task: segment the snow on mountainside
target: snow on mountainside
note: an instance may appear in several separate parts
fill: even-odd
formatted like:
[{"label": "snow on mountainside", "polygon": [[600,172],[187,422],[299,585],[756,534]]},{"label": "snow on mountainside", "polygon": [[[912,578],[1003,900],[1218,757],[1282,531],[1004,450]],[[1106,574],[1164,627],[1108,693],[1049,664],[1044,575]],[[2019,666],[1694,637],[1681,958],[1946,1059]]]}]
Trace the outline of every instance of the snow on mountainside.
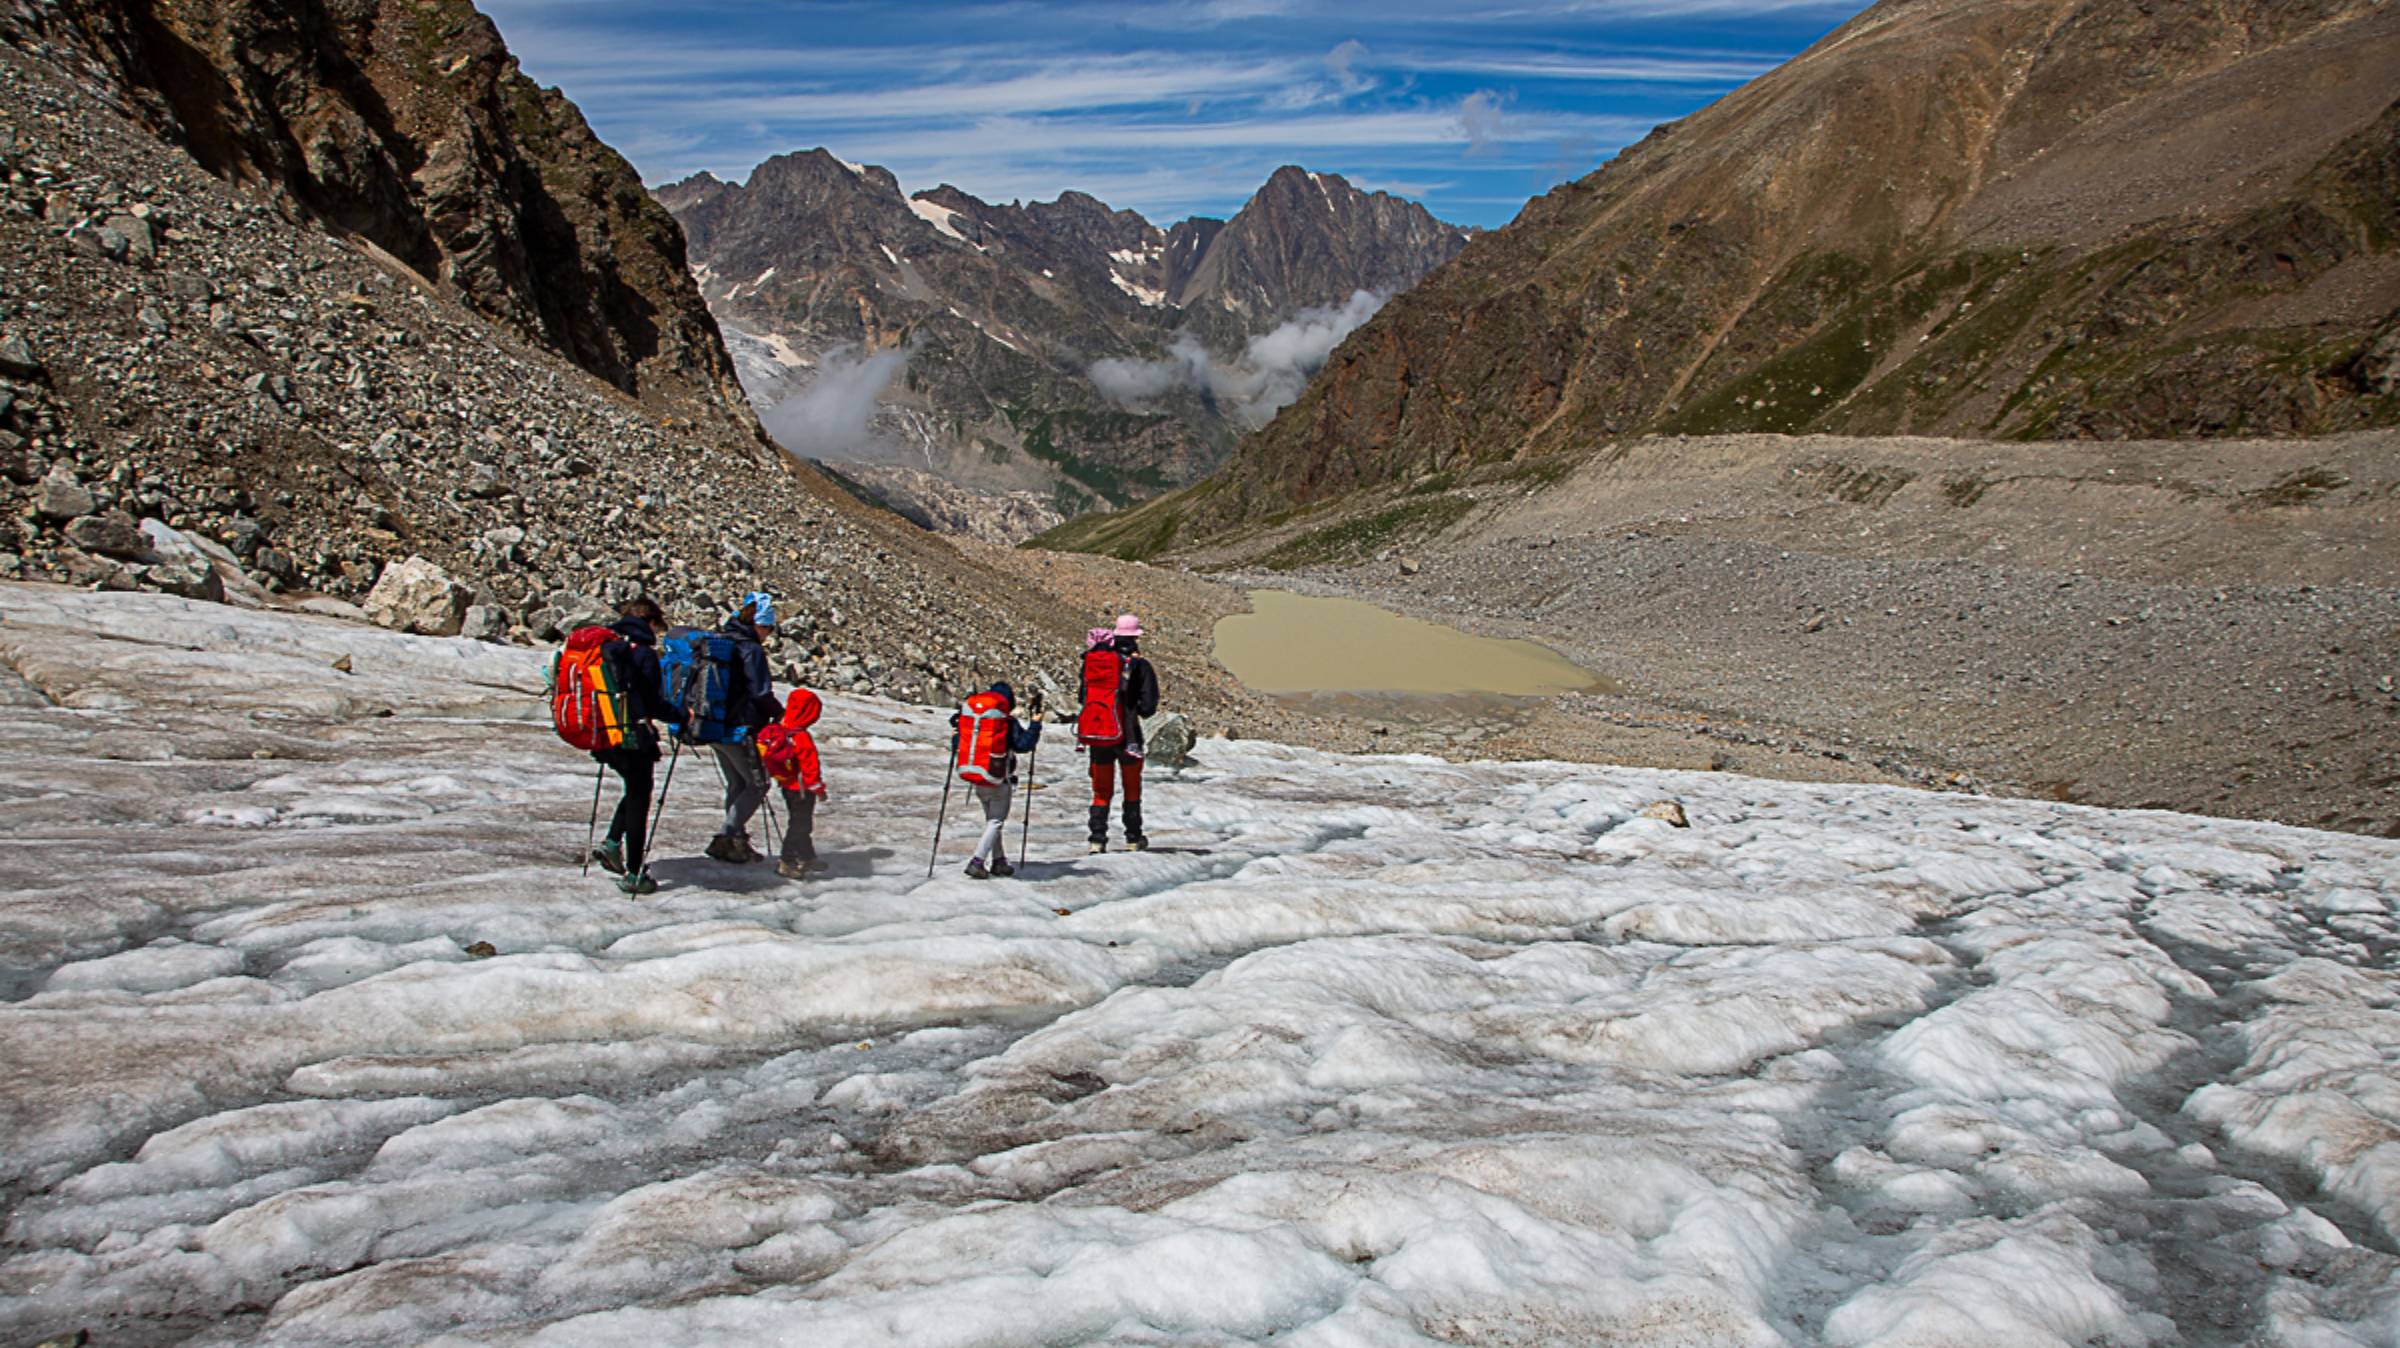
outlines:
[{"label": "snow on mountainside", "polygon": [[[1286,404],[1340,336],[1317,331],[1338,314],[1342,333],[1464,246],[1468,232],[1441,223],[1416,203],[1291,166],[1277,171],[1232,220],[1189,219],[1168,229],[1074,191],[1054,201],[992,205],[947,185],[909,195],[885,168],[847,164],[822,149],[770,158],[738,186],[703,173],[655,192],[684,227],[702,292],[737,349],[750,337],[779,340],[807,359],[741,363],[745,387],[771,432],[792,451],[830,461],[909,464],[976,491],[1042,493],[1061,517],[1100,504],[1125,504],[1193,479],[1222,461],[1234,437]],[[839,358],[905,351],[872,382],[842,377]],[[914,516],[928,503],[895,489],[893,503]]]},{"label": "snow on mountainside", "polygon": [[[820,731],[833,799],[818,828],[833,874],[807,887],[691,857],[714,818],[707,772],[687,766],[668,805],[659,896],[634,903],[569,864],[590,809],[590,765],[540,725],[536,654],[146,596],[5,586],[0,601],[0,740],[16,882],[0,901],[1,1335],[19,1342],[88,1327],[98,1341],[692,1343],[1436,1343],[2390,1344],[2400,1328],[2399,844],[2257,824],[1702,774],[1335,756],[1255,742],[1203,742],[1197,766],[1153,788],[1154,853],[1083,857],[1070,787],[1038,794],[1031,863],[1017,881],[963,880],[957,817],[938,878],[923,878],[943,726],[922,708],[834,697]],[[1054,745],[1040,772],[1063,784],[1075,765]],[[1641,815],[1679,798],[1689,829]],[[1156,651],[1171,694],[1184,652]]]}]

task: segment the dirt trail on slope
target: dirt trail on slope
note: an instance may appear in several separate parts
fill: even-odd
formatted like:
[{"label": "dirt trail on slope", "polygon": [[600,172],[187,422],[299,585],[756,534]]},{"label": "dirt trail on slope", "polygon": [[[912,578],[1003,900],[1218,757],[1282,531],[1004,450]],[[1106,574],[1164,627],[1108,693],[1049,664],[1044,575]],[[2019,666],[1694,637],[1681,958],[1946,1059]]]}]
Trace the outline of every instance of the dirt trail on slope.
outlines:
[{"label": "dirt trail on slope", "polygon": [[1297,573],[1256,572],[1254,558],[1340,517],[1321,514],[1184,562],[1228,581],[1352,595],[1485,635],[1538,639],[1619,685],[1459,725],[1408,725],[1368,708],[1321,703],[1301,711],[1248,693],[1196,657],[1215,618],[1247,607],[1237,585],[1095,558],[1021,554],[1035,581],[1070,604],[1148,606],[1169,638],[1151,643],[1181,675],[1206,733],[1224,716],[1254,733],[1348,749],[1378,745],[1463,756],[1538,756],[1832,780],[1883,780],[2250,817],[2393,836],[2400,828],[2400,432],[2376,432],[2314,441],[2018,444],[1946,440],[1755,436],[1649,440],[1616,447],[1545,490],[1517,480],[1460,488],[1473,510],[1443,537]]}]

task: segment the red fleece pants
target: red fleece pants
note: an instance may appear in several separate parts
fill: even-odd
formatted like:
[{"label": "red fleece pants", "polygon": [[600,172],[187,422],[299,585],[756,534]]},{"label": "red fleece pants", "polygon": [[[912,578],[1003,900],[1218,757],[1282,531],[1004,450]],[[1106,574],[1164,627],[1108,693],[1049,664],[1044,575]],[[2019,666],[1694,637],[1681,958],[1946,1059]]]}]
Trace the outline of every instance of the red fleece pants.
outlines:
[{"label": "red fleece pants", "polygon": [[1093,805],[1102,809],[1110,805],[1118,777],[1122,778],[1124,798],[1128,805],[1138,805],[1141,800],[1142,759],[1121,754],[1105,756],[1095,753],[1089,766],[1093,787]]}]

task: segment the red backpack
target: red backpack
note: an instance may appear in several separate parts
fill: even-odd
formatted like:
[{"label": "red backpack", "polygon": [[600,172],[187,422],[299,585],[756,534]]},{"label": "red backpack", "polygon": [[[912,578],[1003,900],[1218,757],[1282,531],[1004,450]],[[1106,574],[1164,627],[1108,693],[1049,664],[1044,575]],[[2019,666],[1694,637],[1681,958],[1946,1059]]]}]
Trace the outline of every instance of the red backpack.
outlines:
[{"label": "red backpack", "polygon": [[625,743],[630,717],[620,666],[607,658],[606,647],[620,638],[608,627],[594,625],[575,630],[553,662],[551,704],[554,728],[564,741],[589,753],[619,748]]},{"label": "red backpack", "polygon": [[1085,698],[1076,726],[1078,742],[1086,746],[1112,746],[1124,742],[1127,734],[1121,703],[1127,665],[1124,655],[1109,646],[1099,646],[1085,652],[1082,670]]},{"label": "red backpack", "polygon": [[1003,698],[997,693],[984,691],[965,700],[958,718],[955,767],[959,778],[971,784],[988,786],[1001,785],[1005,781],[1004,762],[1008,753],[1011,718]]}]

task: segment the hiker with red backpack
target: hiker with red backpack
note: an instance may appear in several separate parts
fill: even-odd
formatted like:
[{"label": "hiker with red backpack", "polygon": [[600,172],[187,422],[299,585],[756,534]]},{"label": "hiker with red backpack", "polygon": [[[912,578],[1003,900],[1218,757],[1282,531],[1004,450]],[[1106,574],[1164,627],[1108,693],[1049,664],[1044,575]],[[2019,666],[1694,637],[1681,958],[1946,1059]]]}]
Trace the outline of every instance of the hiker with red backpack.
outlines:
[{"label": "hiker with red backpack", "polygon": [[743,864],[761,859],[748,838],[748,823],[765,799],[769,782],[755,739],[756,731],[779,719],[783,708],[775,697],[762,639],[777,626],[774,599],[765,591],[746,593],[738,610],[720,627],[718,635],[731,641],[729,686],[723,690],[723,710],[727,739],[709,743],[726,782],[724,825],[704,850],[708,858]]},{"label": "hiker with red backpack", "polygon": [[[665,698],[656,651],[656,629],[664,624],[663,610],[651,599],[638,598],[621,605],[616,623],[579,629],[571,634],[553,669],[553,724],[568,743],[587,750],[602,767],[619,775],[623,789],[605,839],[588,849],[587,856],[616,876],[618,889],[635,897],[655,892],[656,884],[647,871],[646,847],[655,768],[661,755],[657,721],[674,721],[675,711]],[[597,828],[598,793],[596,788],[593,814]]]},{"label": "hiker with red backpack", "polygon": [[776,873],[787,879],[803,879],[825,869],[813,846],[813,819],[816,807],[828,798],[818,752],[809,728],[820,718],[822,705],[817,694],[805,688],[794,688],[789,695],[781,719],[758,730],[756,740],[762,765],[781,790],[788,821]]},{"label": "hiker with red backpack", "polygon": [[977,848],[964,869],[969,878],[1008,877],[1016,872],[1005,854],[1004,835],[1016,781],[1016,754],[1033,752],[1042,732],[1040,692],[1031,695],[1032,720],[1016,719],[1014,690],[1007,682],[995,682],[988,691],[970,696],[951,720],[954,731],[951,755],[956,779],[967,784],[984,811],[985,826]]},{"label": "hiker with red backpack", "polygon": [[1093,790],[1089,836],[1090,852],[1106,851],[1109,809],[1118,783],[1122,784],[1125,839],[1128,850],[1141,851],[1149,846],[1142,820],[1141,773],[1144,755],[1143,718],[1156,715],[1160,689],[1154,669],[1138,652],[1143,629],[1136,615],[1121,615],[1112,628],[1091,629],[1089,646],[1083,657],[1079,690],[1078,742],[1089,755]]}]

